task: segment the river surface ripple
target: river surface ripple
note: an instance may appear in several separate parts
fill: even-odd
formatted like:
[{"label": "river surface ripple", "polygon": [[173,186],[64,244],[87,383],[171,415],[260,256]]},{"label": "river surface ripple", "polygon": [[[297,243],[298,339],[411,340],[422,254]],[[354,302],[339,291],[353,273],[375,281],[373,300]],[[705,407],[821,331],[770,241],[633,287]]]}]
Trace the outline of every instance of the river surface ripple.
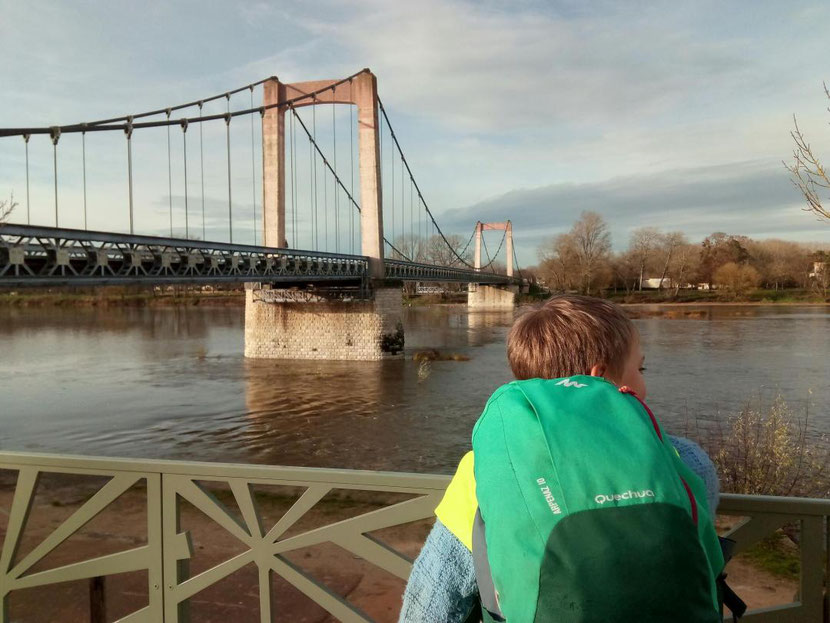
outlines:
[{"label": "river surface ripple", "polygon": [[[243,309],[199,307],[126,309],[0,309],[0,449],[82,454],[448,473],[469,445],[471,429],[491,391],[511,378],[505,357],[505,340],[513,312],[469,312],[463,306],[406,309],[407,360],[380,362],[322,362],[247,360],[243,357]],[[780,391],[800,417],[809,412],[810,435],[830,434],[830,308],[789,306],[688,306],[668,309],[640,309],[636,320],[645,350],[650,405],[669,431],[699,439],[717,429],[749,399],[768,403]],[[420,365],[410,359],[413,351],[431,348],[470,356],[467,362],[446,361]]]}]

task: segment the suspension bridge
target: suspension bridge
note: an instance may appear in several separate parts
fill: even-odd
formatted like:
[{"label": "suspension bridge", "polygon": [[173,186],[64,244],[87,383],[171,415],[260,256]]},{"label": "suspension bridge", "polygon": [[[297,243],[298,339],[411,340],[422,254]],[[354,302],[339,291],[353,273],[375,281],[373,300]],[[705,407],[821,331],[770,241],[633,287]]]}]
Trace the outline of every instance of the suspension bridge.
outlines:
[{"label": "suspension bridge", "polygon": [[[520,284],[510,223],[476,223],[469,238],[445,233],[423,195],[377,91],[377,78],[366,68],[344,79],[286,84],[273,76],[209,98],[131,115],[69,125],[0,129],[0,146],[8,151],[9,141],[19,141],[17,188],[25,188],[25,197],[6,204],[13,209],[0,229],[0,287],[245,283],[248,294],[246,321],[246,355],[272,357],[376,358],[396,354],[403,330],[389,330],[389,303],[403,281],[468,283],[470,306],[512,306],[515,289]],[[296,303],[317,304],[308,314],[320,316],[320,304],[344,303],[366,305],[365,313],[383,316],[363,338],[346,337],[344,348],[301,347],[315,331],[332,334],[332,323],[306,322],[292,329],[300,341],[273,339],[277,320],[286,327],[282,312],[303,313]],[[30,147],[52,144],[50,158],[30,159]],[[491,256],[484,233],[493,229],[503,234]],[[93,153],[101,137],[109,137],[105,153]],[[354,327],[343,326],[336,333],[352,336]],[[3,177],[12,178],[11,167],[5,166]],[[382,311],[376,309],[379,299],[387,300]],[[261,105],[254,104],[261,91]]]}]

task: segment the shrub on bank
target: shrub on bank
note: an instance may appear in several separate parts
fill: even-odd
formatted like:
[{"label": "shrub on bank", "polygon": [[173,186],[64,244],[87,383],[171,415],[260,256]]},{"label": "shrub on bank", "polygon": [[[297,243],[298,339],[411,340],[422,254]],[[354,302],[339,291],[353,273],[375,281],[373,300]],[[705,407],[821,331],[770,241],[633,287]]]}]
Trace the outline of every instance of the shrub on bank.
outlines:
[{"label": "shrub on bank", "polygon": [[803,419],[797,418],[780,394],[768,406],[748,404],[735,416],[729,420],[727,428],[715,432],[707,444],[720,476],[722,489],[726,492],[759,495],[796,496],[830,498],[830,474],[827,470],[830,453],[822,443],[823,439],[814,439],[807,436],[808,413]]}]

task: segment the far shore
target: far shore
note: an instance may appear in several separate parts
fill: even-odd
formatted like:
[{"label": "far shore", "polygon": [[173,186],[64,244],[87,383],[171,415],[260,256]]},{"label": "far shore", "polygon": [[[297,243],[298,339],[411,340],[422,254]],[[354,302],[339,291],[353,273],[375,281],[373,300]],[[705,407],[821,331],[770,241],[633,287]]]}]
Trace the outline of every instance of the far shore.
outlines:
[{"label": "far shore", "polygon": [[[108,286],[96,288],[64,288],[46,289],[38,288],[0,289],[0,308],[69,307],[134,307],[207,306],[240,307],[244,305],[244,289],[238,288],[207,290],[183,286],[169,287],[162,289],[139,287]],[[632,293],[628,295],[608,292],[605,297],[620,305],[634,309],[642,308],[736,306],[754,307],[769,306],[811,306],[818,307],[830,305],[830,300],[822,300],[818,295],[804,291],[768,291],[758,290],[741,297],[729,298],[713,292],[686,292],[676,300],[668,299],[656,292]],[[466,292],[456,292],[443,295],[404,295],[404,305],[411,307],[454,305],[466,305]],[[548,295],[538,294],[532,295],[522,294],[517,299],[517,305],[533,304],[544,300]]]}]

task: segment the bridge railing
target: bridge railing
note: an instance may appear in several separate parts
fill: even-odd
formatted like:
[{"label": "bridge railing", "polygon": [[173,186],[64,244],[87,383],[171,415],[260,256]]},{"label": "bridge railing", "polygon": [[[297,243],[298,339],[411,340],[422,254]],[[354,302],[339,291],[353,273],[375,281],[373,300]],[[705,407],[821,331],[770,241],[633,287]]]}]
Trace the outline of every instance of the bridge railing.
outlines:
[{"label": "bridge railing", "polygon": [[468,283],[503,284],[520,284],[520,280],[506,275],[485,271],[476,271],[466,268],[450,267],[404,261],[384,259],[386,279],[414,280],[442,282],[454,281]]},{"label": "bridge railing", "polygon": [[[411,569],[411,558],[373,533],[430,518],[450,479],[445,476],[209,463],[95,458],[4,452],[0,454],[0,473],[14,476],[0,481],[0,528],[5,523],[0,561],[0,623],[22,620],[14,614],[17,595],[29,589],[82,580],[92,580],[92,621],[104,620],[103,578],[136,571],[146,573],[147,603],[117,619],[123,623],[143,621],[185,622],[190,620],[190,601],[244,567],[256,567],[250,586],[233,594],[257,592],[260,621],[285,620],[286,604],[275,598],[274,580],[276,576],[341,621],[373,621],[362,606],[327,585],[325,570],[317,577],[298,562],[297,556],[312,546],[337,546],[354,558],[405,581]],[[829,500],[724,495],[720,512],[745,518],[730,532],[741,551],[788,523],[800,526],[800,586],[795,603],[748,613],[747,622],[828,621],[826,599]],[[102,513],[117,507],[118,499],[128,494],[144,501],[134,546],[111,553],[93,551],[93,555],[52,567],[44,564],[54,552]],[[189,564],[196,551],[191,533],[184,525],[185,508],[197,513],[214,528],[209,539],[199,543],[199,553],[216,548],[223,539],[235,542],[237,554],[192,573]],[[67,505],[59,500],[35,503],[40,478],[56,474],[66,478],[104,478],[87,499]],[[335,491],[375,497],[376,503],[362,505],[360,514],[345,517],[343,512],[323,512],[323,525],[305,526],[303,521]],[[261,487],[293,487],[297,500],[263,511]],[[31,517],[44,511],[63,511],[63,521],[41,517],[38,539],[26,535]],[[378,618],[395,619],[395,612],[388,611]]]}]

